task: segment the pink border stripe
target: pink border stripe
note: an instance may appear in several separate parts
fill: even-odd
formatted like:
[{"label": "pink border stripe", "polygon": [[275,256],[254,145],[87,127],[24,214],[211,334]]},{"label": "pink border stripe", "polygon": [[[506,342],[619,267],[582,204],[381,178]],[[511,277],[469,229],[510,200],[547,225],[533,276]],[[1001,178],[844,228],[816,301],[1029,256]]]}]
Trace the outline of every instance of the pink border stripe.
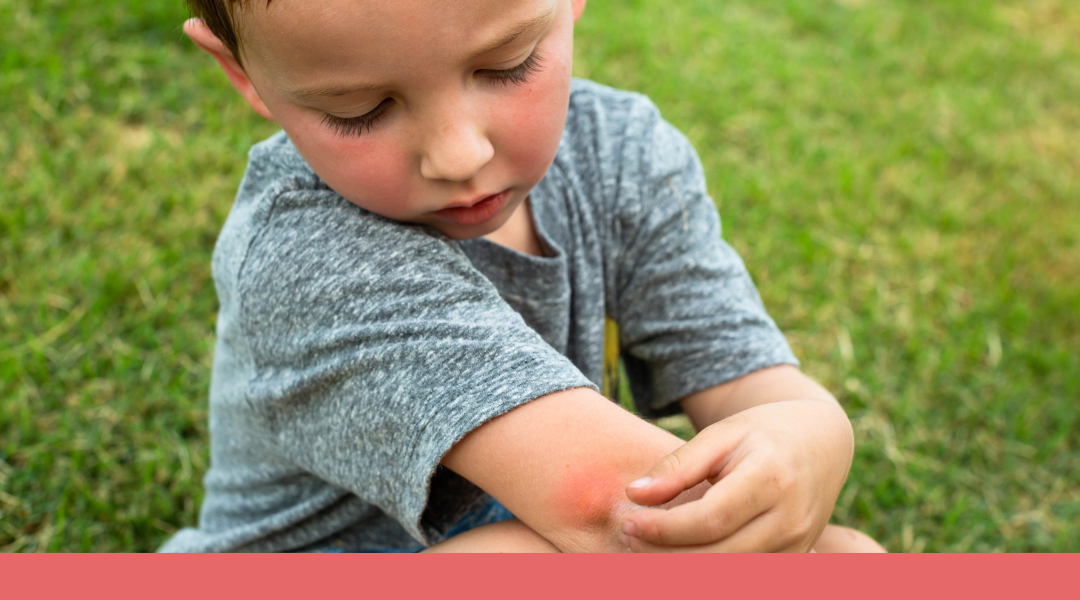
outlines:
[{"label": "pink border stripe", "polygon": [[1080,598],[1080,555],[575,555],[87,555],[0,555],[0,596],[12,599],[152,598],[194,600],[209,598],[295,598],[319,600],[338,598],[398,599],[403,598],[561,598],[677,600],[707,598],[754,600],[762,598],[849,598],[923,600],[930,598],[1011,598],[1021,599]]}]

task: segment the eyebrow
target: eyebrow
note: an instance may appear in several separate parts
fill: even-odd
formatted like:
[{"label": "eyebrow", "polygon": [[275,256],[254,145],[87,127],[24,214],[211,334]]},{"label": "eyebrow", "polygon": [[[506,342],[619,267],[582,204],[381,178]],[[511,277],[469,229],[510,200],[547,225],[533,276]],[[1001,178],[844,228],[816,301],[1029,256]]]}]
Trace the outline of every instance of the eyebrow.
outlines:
[{"label": "eyebrow", "polygon": [[[384,84],[343,84],[333,83],[313,86],[306,88],[292,88],[283,90],[285,94],[301,100],[310,100],[339,97],[357,93],[373,91],[385,88]],[[550,7],[542,14],[519,23],[507,29],[504,34],[489,45],[476,52],[475,56],[481,56],[495,51],[512,43],[521,36],[534,30],[548,23],[556,8],[556,4],[552,3]]]},{"label": "eyebrow", "polygon": [[284,93],[298,99],[305,100],[311,100],[315,99],[337,97],[380,89],[385,86],[374,84],[364,84],[360,85],[352,84],[327,84],[306,88],[284,89]]},{"label": "eyebrow", "polygon": [[492,52],[510,44],[522,35],[548,23],[555,10],[556,6],[553,2],[544,13],[520,23],[508,29],[504,34],[491,44],[475,54],[478,56]]}]

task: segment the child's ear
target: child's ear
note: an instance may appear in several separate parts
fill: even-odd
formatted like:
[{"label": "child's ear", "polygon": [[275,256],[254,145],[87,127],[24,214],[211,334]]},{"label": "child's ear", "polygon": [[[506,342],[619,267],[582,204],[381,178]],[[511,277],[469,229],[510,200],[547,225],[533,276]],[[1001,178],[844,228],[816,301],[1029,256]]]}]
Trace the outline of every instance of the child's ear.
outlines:
[{"label": "child's ear", "polygon": [[574,21],[576,23],[580,17],[585,7],[586,0],[572,0],[572,6]]},{"label": "child's ear", "polygon": [[269,120],[274,120],[273,116],[260,97],[246,73],[232,53],[206,25],[201,19],[193,18],[185,22],[183,28],[185,34],[198,46],[213,56],[222,68],[232,84],[254,110],[260,115]]}]

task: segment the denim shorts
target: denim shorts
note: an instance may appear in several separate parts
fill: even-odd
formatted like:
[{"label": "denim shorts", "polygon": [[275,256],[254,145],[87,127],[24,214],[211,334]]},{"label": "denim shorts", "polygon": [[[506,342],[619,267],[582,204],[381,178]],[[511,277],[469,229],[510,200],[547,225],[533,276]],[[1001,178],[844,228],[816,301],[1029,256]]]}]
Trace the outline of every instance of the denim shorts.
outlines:
[{"label": "denim shorts", "polygon": [[[479,509],[468,513],[451,526],[447,531],[446,537],[449,538],[481,526],[514,518],[512,513],[495,499],[491,499],[488,503]],[[393,547],[371,548],[366,550],[370,553],[413,553],[423,551],[425,547],[418,544],[412,547],[397,548]],[[343,548],[330,546],[321,548],[317,552],[328,553],[339,553],[348,551]]]},{"label": "denim shorts", "polygon": [[468,513],[447,530],[447,538],[455,536],[480,526],[515,518],[511,512],[495,499],[491,499],[486,505],[479,510]]}]

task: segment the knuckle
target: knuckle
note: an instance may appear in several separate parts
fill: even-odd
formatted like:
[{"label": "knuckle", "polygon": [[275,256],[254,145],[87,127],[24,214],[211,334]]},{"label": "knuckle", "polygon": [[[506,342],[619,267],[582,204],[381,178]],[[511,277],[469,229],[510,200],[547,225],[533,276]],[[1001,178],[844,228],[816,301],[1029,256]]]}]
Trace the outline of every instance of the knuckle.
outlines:
[{"label": "knuckle", "polygon": [[637,527],[637,532],[634,538],[641,540],[646,540],[655,542],[662,533],[661,528],[657,525],[656,520],[647,515],[643,514],[636,517],[634,521]]},{"label": "knuckle", "polygon": [[770,497],[777,498],[783,493],[783,486],[782,477],[780,473],[774,471],[763,474],[763,479],[762,488]]},{"label": "knuckle", "polygon": [[682,460],[679,455],[674,453],[667,456],[663,462],[663,472],[669,474],[682,472]]},{"label": "knuckle", "polygon": [[655,539],[659,533],[657,525],[653,519],[646,517],[637,519],[638,529],[639,533],[638,537],[645,539]]},{"label": "knuckle", "polygon": [[723,516],[715,512],[708,512],[706,516],[704,529],[708,537],[712,540],[717,540],[721,539],[725,536],[725,532],[727,525],[727,519]]},{"label": "knuckle", "polygon": [[794,532],[799,539],[803,539],[809,536],[814,531],[814,523],[812,518],[807,515],[797,520],[793,528]]},{"label": "knuckle", "polygon": [[808,515],[803,515],[805,516],[792,518],[783,532],[784,545],[790,546],[803,545],[803,543],[811,534],[814,528],[814,523],[812,518]]},{"label": "knuckle", "polygon": [[658,523],[655,520],[650,522],[647,530],[649,534],[646,539],[654,543],[661,545],[669,545],[671,536],[667,528]]},{"label": "knuckle", "polygon": [[790,492],[795,487],[797,479],[796,474],[790,469],[784,468],[774,469],[771,475],[771,485],[778,494],[784,495]]},{"label": "knuckle", "polygon": [[794,527],[788,526],[777,536],[779,544],[786,547],[795,545],[800,538],[797,534]]}]

